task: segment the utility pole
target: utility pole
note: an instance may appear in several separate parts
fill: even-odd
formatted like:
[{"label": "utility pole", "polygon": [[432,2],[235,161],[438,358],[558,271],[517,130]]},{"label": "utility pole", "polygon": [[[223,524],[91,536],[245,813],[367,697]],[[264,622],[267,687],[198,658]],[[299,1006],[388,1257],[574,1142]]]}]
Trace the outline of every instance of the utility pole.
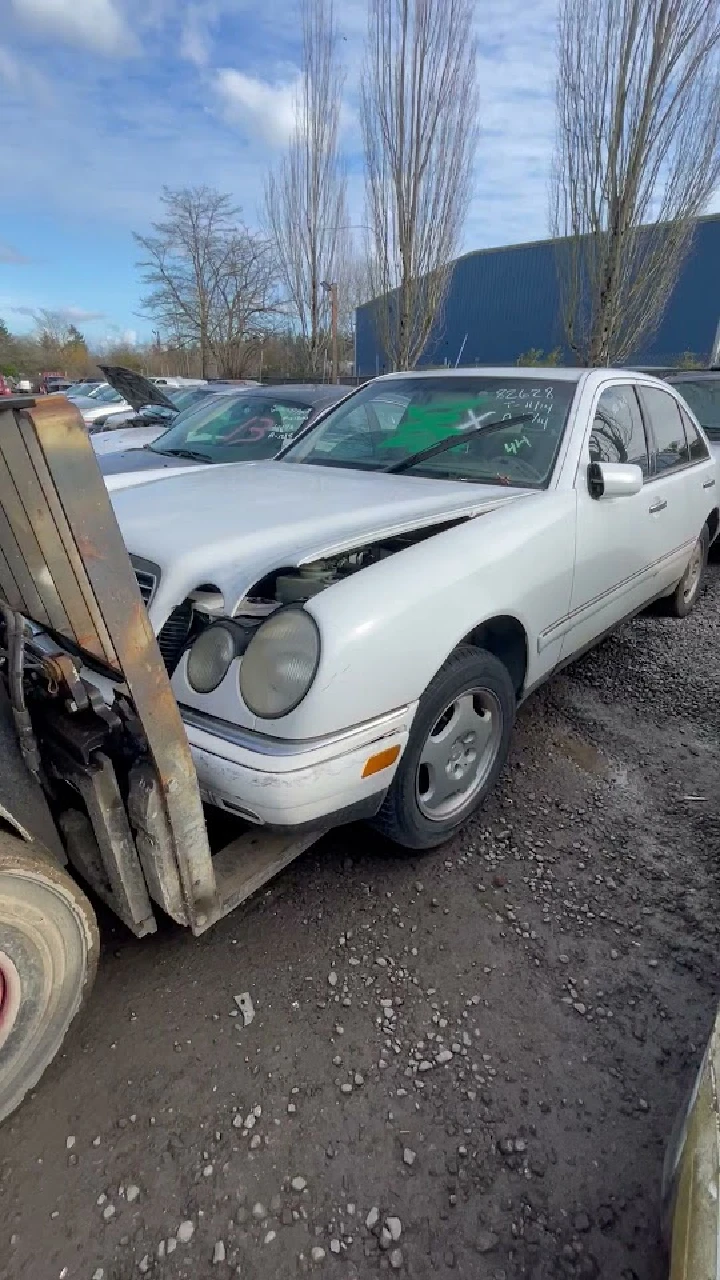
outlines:
[{"label": "utility pole", "polygon": [[331,310],[331,349],[332,355],[331,378],[332,383],[337,383],[339,378],[338,357],[338,287],[337,282],[330,282],[322,281],[322,288],[330,294]]}]

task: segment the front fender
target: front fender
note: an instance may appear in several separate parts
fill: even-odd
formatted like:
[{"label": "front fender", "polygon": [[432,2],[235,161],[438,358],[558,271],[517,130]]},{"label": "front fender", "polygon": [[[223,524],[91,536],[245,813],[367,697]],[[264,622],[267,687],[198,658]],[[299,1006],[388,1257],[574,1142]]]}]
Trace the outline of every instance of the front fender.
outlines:
[{"label": "front fender", "polygon": [[338,583],[312,598],[306,606],[318,623],[322,639],[322,656],[314,685],[299,707],[280,722],[256,721],[256,727],[271,734],[301,739],[339,730],[417,700],[452,650],[482,622],[499,615],[511,615],[523,625],[528,639],[527,684],[534,684],[553,668],[560,657],[560,640],[537,653],[537,637],[566,613],[569,607],[575,556],[575,493],[554,492],[536,495],[469,520],[394,555]]}]

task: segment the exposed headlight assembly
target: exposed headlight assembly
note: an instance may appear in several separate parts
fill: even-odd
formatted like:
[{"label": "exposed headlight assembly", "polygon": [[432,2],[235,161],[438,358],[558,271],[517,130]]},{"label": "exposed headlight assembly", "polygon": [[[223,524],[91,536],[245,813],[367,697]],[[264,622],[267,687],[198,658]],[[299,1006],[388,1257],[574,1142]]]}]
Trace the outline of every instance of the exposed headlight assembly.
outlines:
[{"label": "exposed headlight assembly", "polygon": [[237,652],[236,636],[233,628],[220,623],[209,627],[201,633],[190,649],[187,665],[187,674],[188,682],[194,691],[201,694],[210,693],[221,684]]},{"label": "exposed headlight assembly", "polygon": [[301,607],[290,606],[276,611],[255,633],[241,662],[239,682],[241,694],[246,705],[253,714],[263,719],[276,719],[284,716],[297,707],[309,690],[317,673],[320,657],[320,638],[317,626],[312,616]]}]

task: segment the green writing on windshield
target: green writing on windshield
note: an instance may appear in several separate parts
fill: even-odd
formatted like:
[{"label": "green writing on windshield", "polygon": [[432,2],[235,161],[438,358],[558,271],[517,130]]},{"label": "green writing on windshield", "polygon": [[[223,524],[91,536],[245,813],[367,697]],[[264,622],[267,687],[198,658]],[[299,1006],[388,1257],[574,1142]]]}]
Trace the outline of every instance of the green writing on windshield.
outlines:
[{"label": "green writing on windshield", "polygon": [[473,431],[482,425],[485,421],[489,422],[497,418],[503,406],[498,406],[494,394],[480,399],[477,395],[472,397],[435,400],[430,404],[412,403],[408,406],[400,422],[387,442],[387,446],[397,449],[404,448],[409,453],[417,452],[457,432],[460,442],[464,433]]}]

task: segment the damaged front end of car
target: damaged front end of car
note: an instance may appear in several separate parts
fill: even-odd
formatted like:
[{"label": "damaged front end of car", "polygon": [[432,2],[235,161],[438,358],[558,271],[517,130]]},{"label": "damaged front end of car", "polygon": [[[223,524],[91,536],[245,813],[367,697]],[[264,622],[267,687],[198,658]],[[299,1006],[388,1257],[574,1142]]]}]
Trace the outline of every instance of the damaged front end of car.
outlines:
[{"label": "damaged front end of car", "polygon": [[[210,582],[199,583],[172,611],[158,632],[158,643],[169,674],[173,673],[188,650],[188,680],[197,693],[209,693],[218,686],[235,658],[244,655],[255,635],[272,614],[295,607],[295,613],[316,595],[372,566],[460,523],[469,517],[463,516],[367,541],[360,545],[285,564],[263,575],[236,601],[227,600],[220,587]],[[146,559],[131,555],[143,601],[149,609],[161,577],[159,567]]]}]

